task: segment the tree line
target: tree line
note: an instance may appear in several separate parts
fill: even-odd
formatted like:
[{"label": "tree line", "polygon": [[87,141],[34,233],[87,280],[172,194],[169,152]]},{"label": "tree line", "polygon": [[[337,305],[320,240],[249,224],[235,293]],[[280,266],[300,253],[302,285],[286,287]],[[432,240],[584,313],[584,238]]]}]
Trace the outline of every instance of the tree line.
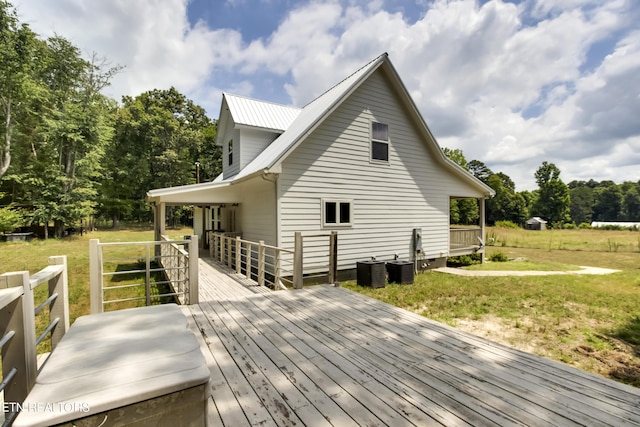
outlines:
[{"label": "tree line", "polygon": [[[628,181],[618,184],[608,180],[599,182],[593,180],[585,181],[572,181],[566,185],[560,177],[561,171],[555,164],[544,161],[534,174],[539,189],[532,191],[516,191],[514,182],[503,172],[495,173],[482,162],[477,160],[467,162],[461,149],[449,149],[445,147],[442,151],[453,161],[493,189],[496,195],[486,201],[485,210],[486,220],[489,225],[493,225],[498,221],[509,221],[522,226],[529,218],[535,216],[546,219],[553,228],[563,228],[589,224],[593,221],[623,221],[640,222],[640,180],[636,182]],[[479,216],[477,202],[469,199],[452,200],[450,215],[451,224],[477,224]]]},{"label": "tree line", "polygon": [[199,174],[202,181],[215,179],[221,168],[219,148],[215,146],[216,125],[206,115],[204,110],[175,89],[149,91],[135,97],[123,97],[121,104],[103,95],[102,91],[123,67],[110,65],[105,59],[94,53],[85,58],[77,47],[63,37],[39,38],[25,23],[21,23],[14,8],[10,3],[0,0],[0,179],[0,231],[10,231],[22,225],[40,226],[46,235],[52,232],[61,237],[69,227],[77,226],[82,221],[95,216],[110,218],[115,224],[120,220],[148,221],[150,213],[144,202],[146,191],[150,189],[195,183],[195,163],[199,161]]}]

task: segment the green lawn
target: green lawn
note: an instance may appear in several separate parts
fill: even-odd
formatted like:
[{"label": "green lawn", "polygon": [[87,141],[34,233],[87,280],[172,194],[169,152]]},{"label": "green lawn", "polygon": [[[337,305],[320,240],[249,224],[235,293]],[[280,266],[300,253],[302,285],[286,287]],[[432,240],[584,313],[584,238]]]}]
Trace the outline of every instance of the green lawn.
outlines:
[{"label": "green lawn", "polygon": [[[511,242],[517,242],[522,247],[512,247],[501,244],[487,248],[488,255],[498,250],[504,252],[511,258],[526,258],[527,261],[495,262],[471,268],[505,270],[562,270],[575,269],[582,265],[618,269],[623,271],[609,275],[585,276],[570,275],[507,277],[463,277],[434,272],[427,272],[416,276],[414,285],[389,285],[381,289],[360,288],[354,281],[342,283],[345,287],[431,318],[487,337],[514,347],[556,360],[636,386],[640,386],[640,272],[640,250],[631,245],[640,234],[624,231],[577,230],[538,232],[519,230],[507,230]],[[622,243],[624,237],[626,251],[595,250],[603,247],[593,243],[616,239]],[[564,249],[551,248],[546,244],[549,240],[563,242]],[[496,230],[495,235],[503,235],[503,230]]]},{"label": "green lawn", "polygon": [[[568,230],[541,232],[490,229],[488,234],[500,236],[495,245],[487,248],[488,254],[501,250],[511,258],[524,258],[528,261],[488,264],[479,268],[487,269],[496,266],[506,269],[540,269],[566,269],[584,265],[623,270],[618,273],[601,276],[486,277],[463,277],[430,272],[416,276],[415,285],[388,285],[382,289],[359,288],[354,282],[344,282],[343,286],[429,317],[509,345],[640,387],[640,251],[633,245],[640,233],[592,230]],[[70,319],[89,313],[89,239],[96,238],[103,242],[153,240],[153,232],[149,227],[116,231],[102,230],[82,236],[25,243],[0,243],[0,263],[3,272],[25,270],[35,273],[46,266],[48,256],[67,255],[69,269]],[[134,261],[143,255],[130,248],[123,254],[109,254],[110,258],[132,256]],[[190,229],[168,231],[172,238],[181,239],[183,235],[192,233]],[[620,242],[617,251],[607,245],[607,241]]]}]

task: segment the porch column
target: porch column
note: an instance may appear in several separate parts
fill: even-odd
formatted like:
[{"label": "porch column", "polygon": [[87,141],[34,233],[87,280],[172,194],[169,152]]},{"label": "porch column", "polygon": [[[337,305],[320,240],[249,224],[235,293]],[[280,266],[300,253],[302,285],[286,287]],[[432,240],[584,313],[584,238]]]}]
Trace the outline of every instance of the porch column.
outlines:
[{"label": "porch column", "polygon": [[[154,240],[157,242],[161,240],[161,235],[165,234],[166,210],[166,206],[164,202],[156,202],[154,212]],[[156,244],[154,251],[156,257],[160,256],[160,246]]]},{"label": "porch column", "polygon": [[485,237],[486,239],[485,232],[485,198],[481,198],[479,201],[479,219],[481,231],[481,237],[484,244],[481,257],[481,262],[485,264],[485,258],[486,244]]}]

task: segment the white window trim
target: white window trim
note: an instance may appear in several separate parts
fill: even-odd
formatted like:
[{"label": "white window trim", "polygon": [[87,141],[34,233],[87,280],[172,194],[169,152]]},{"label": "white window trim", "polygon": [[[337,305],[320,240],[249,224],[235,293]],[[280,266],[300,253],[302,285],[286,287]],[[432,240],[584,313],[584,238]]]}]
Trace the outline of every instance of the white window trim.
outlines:
[{"label": "white window trim", "polygon": [[[232,166],[235,160],[233,142],[233,138],[228,141],[227,146],[227,162],[228,166]],[[231,160],[233,161],[229,162],[229,158],[233,159]]]},{"label": "white window trim", "polygon": [[[353,208],[354,206],[353,199],[345,199],[323,198],[321,201],[321,214],[322,228],[351,228],[353,225],[353,221],[354,213]],[[336,223],[326,223],[326,203],[336,203],[336,210],[337,208],[336,217]],[[340,223],[340,209],[339,205],[342,203],[348,203],[350,207],[349,208],[349,223]]]},{"label": "white window trim", "polygon": [[[369,159],[371,163],[382,164],[389,164],[390,152],[390,128],[389,124],[385,123],[375,120],[370,120],[369,129],[370,136],[369,139]],[[373,142],[382,143],[387,145],[387,160],[375,159],[373,157]],[[373,123],[377,123],[382,124],[387,126],[387,140],[381,140],[373,138]]]}]

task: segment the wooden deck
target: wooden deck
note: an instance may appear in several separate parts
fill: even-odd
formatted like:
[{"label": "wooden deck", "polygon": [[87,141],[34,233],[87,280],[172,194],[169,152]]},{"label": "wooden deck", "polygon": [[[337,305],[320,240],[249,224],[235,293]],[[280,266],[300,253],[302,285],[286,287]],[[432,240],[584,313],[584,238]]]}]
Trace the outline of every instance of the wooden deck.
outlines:
[{"label": "wooden deck", "polygon": [[428,426],[435,425],[456,426],[460,425],[609,426],[640,425],[640,390],[474,336],[347,290],[323,285],[292,291],[261,293],[232,279],[214,265],[201,261],[200,304],[183,308],[202,345],[211,373],[210,426],[284,425],[288,426],[353,425]]}]

